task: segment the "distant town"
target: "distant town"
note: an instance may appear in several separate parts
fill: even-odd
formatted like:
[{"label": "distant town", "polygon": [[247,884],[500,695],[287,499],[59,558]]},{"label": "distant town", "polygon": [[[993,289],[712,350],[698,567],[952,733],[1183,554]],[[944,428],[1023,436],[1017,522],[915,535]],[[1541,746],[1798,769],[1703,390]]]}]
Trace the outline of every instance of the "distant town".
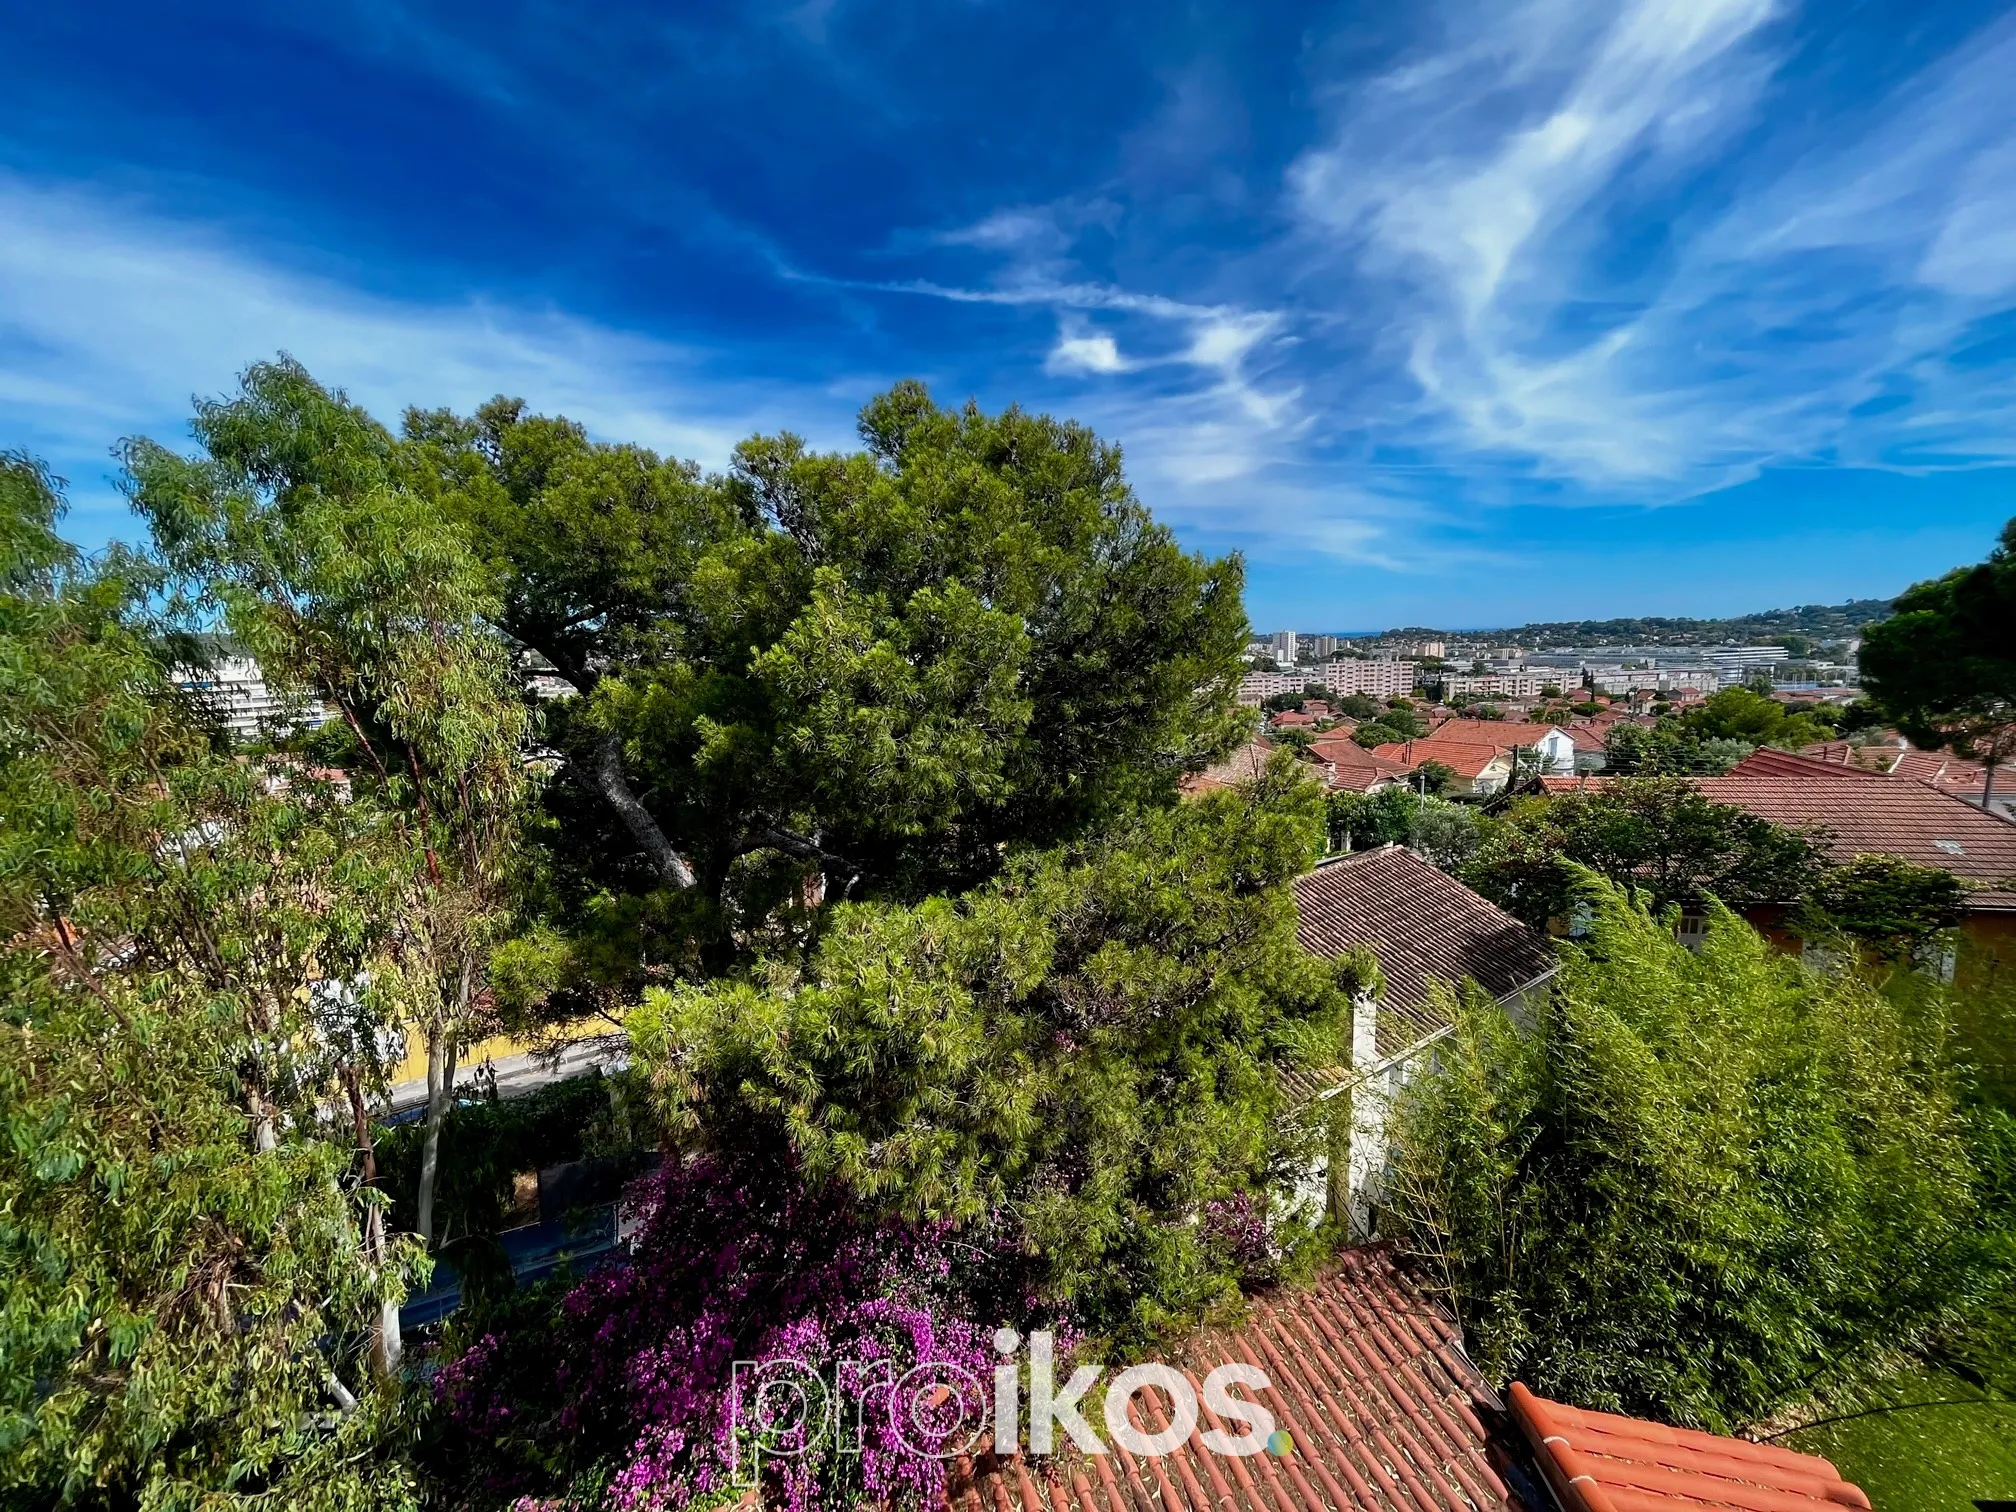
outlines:
[{"label": "distant town", "polygon": [[1847,701],[1859,683],[1856,661],[1863,627],[1888,613],[1888,600],[1860,600],[1837,606],[1807,606],[1730,620],[1638,619],[1532,624],[1505,630],[1450,632],[1414,627],[1367,635],[1278,630],[1249,641],[1241,701],[1250,705],[1315,684],[1332,693],[1391,697],[1421,692],[1456,708],[1486,701],[1532,701],[1575,690],[1650,703],[1661,694],[1674,701],[1765,678],[1775,690],[1826,693]]}]

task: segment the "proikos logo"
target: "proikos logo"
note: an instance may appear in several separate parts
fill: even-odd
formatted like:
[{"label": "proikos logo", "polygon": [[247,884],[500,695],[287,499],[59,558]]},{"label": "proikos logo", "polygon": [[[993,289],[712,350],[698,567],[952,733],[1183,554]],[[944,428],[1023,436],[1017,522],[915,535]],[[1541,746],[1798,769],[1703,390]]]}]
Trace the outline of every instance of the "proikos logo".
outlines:
[{"label": "proikos logo", "polygon": [[[1012,1455],[1020,1445],[1023,1415],[1020,1335],[1005,1327],[993,1335],[1001,1359],[989,1388],[968,1369],[948,1362],[923,1362],[895,1379],[890,1361],[843,1361],[834,1365],[830,1382],[805,1362],[789,1359],[734,1362],[729,1402],[733,1483],[753,1485],[762,1459],[817,1454],[832,1438],[839,1453],[860,1454],[869,1411],[886,1411],[889,1429],[911,1452],[942,1460],[972,1454],[988,1439],[996,1455]],[[1162,1363],[1143,1363],[1119,1371],[1106,1386],[1100,1415],[1108,1438],[1136,1457],[1163,1457],[1189,1442],[1200,1420],[1200,1395],[1186,1375]],[[1056,1452],[1059,1429],[1080,1452],[1104,1456],[1110,1448],[1088,1421],[1081,1406],[1101,1375],[1099,1366],[1079,1366],[1059,1390],[1054,1376],[1054,1334],[1036,1330],[1028,1338],[1027,1448],[1038,1456]],[[1213,1426],[1196,1436],[1210,1452],[1235,1457],[1288,1453],[1292,1444],[1265,1406],[1230,1391],[1235,1384],[1257,1393],[1272,1384],[1263,1368],[1233,1361],[1212,1369],[1201,1382],[1202,1405],[1213,1423],[1238,1425],[1243,1433]],[[1144,1432],[1129,1409],[1135,1395],[1152,1386],[1164,1395],[1165,1428]]]}]

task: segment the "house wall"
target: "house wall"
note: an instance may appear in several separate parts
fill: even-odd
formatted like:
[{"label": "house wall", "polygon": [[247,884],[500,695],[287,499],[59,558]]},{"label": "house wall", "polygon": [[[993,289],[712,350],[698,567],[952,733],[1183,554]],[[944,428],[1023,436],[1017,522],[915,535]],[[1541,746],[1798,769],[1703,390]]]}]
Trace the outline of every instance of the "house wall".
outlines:
[{"label": "house wall", "polygon": [[[1963,983],[1969,970],[2016,968],[2016,914],[1982,912],[1964,915],[1959,929],[1969,948],[1961,952]],[[1769,905],[1746,910],[1742,916],[1777,948],[1791,954],[1802,954],[1806,943],[1790,926],[1791,910],[1782,905]]]}]

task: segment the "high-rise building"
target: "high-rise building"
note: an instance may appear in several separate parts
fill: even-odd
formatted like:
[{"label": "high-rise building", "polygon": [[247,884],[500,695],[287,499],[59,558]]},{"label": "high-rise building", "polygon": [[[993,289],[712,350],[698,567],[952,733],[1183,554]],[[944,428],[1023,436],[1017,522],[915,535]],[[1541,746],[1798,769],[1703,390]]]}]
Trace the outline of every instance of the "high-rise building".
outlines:
[{"label": "high-rise building", "polygon": [[1277,664],[1290,667],[1296,662],[1298,655],[1298,637],[1296,632],[1289,630],[1275,632],[1271,638],[1272,653]]},{"label": "high-rise building", "polygon": [[1742,684],[1751,672],[1761,670],[1767,673],[1779,663],[1790,659],[1790,654],[1784,646],[1750,646],[1712,650],[1703,657],[1716,672],[1721,686],[1727,687]]}]

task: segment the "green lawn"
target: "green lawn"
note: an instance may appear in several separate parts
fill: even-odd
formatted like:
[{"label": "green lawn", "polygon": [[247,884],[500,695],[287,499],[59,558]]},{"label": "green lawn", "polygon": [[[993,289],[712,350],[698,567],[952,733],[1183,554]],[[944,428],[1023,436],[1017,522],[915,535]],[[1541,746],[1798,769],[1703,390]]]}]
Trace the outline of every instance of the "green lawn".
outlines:
[{"label": "green lawn", "polygon": [[2016,1499],[2016,1403],[1987,1399],[1983,1393],[1955,1376],[1926,1370],[1899,1377],[1870,1392],[1865,1405],[1966,1401],[1964,1405],[1891,1412],[1812,1427],[1782,1439],[1787,1446],[1831,1459],[1846,1479],[1862,1486],[1877,1512],[1971,1512],[1975,1498]]}]

